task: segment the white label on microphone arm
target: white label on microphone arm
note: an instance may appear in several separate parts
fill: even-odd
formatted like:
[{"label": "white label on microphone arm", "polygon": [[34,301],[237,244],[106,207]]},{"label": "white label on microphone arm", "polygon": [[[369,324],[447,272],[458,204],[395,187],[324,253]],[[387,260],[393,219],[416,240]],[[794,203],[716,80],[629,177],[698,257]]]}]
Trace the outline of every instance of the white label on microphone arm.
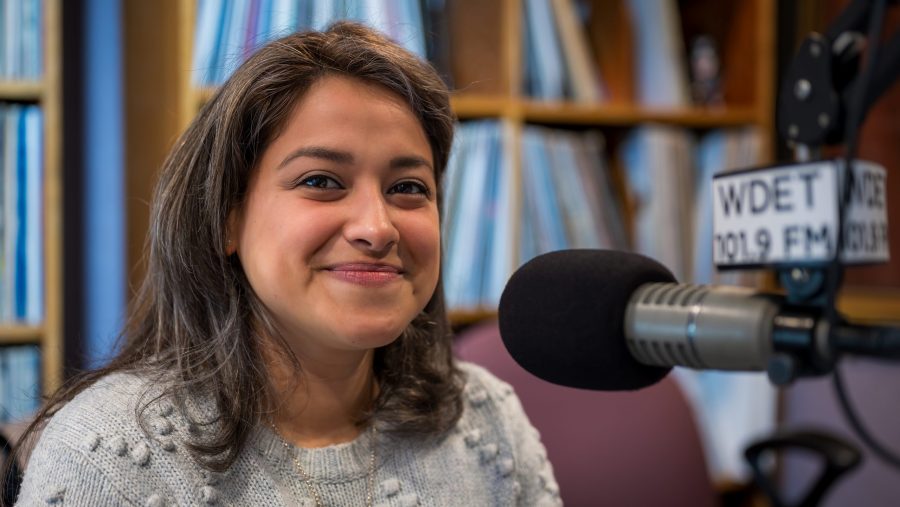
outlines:
[{"label": "white label on microphone arm", "polygon": [[[713,176],[713,260],[718,267],[734,267],[752,265],[820,264],[832,260],[837,240],[839,183],[842,178],[843,161],[826,160]],[[882,262],[889,260],[886,193],[886,170],[875,163],[856,160],[850,183],[851,199],[845,214],[842,261],[846,263]]]}]

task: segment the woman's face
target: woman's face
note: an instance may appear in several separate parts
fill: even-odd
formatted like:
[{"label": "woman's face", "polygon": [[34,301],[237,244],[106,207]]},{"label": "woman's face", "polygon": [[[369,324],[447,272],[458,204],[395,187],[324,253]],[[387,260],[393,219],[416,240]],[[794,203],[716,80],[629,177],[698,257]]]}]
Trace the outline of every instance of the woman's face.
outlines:
[{"label": "woman's face", "polygon": [[245,200],[230,219],[231,241],[252,287],[291,344],[298,352],[310,354],[368,350],[394,341],[431,298],[438,282],[440,259],[440,233],[432,153],[424,130],[408,106],[398,97],[383,88],[347,77],[329,76],[318,80],[299,100],[279,136],[267,147],[251,175]]}]

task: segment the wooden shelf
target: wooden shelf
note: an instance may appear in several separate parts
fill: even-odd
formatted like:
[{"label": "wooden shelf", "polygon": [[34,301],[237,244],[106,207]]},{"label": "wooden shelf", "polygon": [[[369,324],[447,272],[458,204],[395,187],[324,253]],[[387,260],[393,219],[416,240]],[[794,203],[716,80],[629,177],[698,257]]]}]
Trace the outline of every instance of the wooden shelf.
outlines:
[{"label": "wooden shelf", "polygon": [[0,345],[38,344],[42,342],[44,331],[43,327],[27,325],[6,324],[0,326]]},{"label": "wooden shelf", "polygon": [[842,290],[838,300],[838,307],[850,320],[868,323],[900,324],[900,288],[884,287],[847,287]]},{"label": "wooden shelf", "polygon": [[699,128],[711,128],[747,125],[758,123],[757,112],[752,108],[732,108],[710,109],[685,108],[681,109],[654,109],[633,105],[597,104],[585,105],[570,103],[555,103],[525,102],[524,107],[524,120],[531,122],[561,124],[634,126],[647,123],[660,123]]},{"label": "wooden shelf", "polygon": [[7,81],[0,79],[0,100],[5,100],[35,102],[40,101],[44,95],[44,85],[42,82],[24,81]]},{"label": "wooden shelf", "polygon": [[482,310],[460,311],[452,311],[448,313],[448,318],[452,326],[457,327],[476,323],[487,320],[496,319],[498,315],[496,309],[480,309]]},{"label": "wooden shelf", "polygon": [[472,119],[494,117],[509,116],[514,113],[516,106],[514,102],[501,96],[477,96],[455,95],[451,97],[451,107],[459,119]]},{"label": "wooden shelf", "polygon": [[647,123],[659,123],[698,128],[712,128],[758,124],[759,120],[757,110],[749,107],[741,107],[710,109],[689,108],[677,109],[657,109],[642,107],[638,105],[600,104],[580,104],[568,102],[540,102],[528,100],[519,100],[494,96],[474,96],[458,95],[451,98],[452,109],[461,120],[490,117],[501,117],[528,122],[552,124],[615,126],[635,126]]},{"label": "wooden shelf", "polygon": [[[695,108],[675,109],[654,109],[631,105],[583,104],[538,102],[526,100],[517,100],[501,96],[478,96],[456,95],[451,97],[451,107],[460,120],[484,118],[504,118],[529,122],[552,124],[615,126],[635,126],[647,123],[659,123],[700,128],[712,128],[747,125],[758,123],[757,112],[752,108],[699,109]],[[194,88],[197,110],[210,99],[216,90],[215,86]]]}]

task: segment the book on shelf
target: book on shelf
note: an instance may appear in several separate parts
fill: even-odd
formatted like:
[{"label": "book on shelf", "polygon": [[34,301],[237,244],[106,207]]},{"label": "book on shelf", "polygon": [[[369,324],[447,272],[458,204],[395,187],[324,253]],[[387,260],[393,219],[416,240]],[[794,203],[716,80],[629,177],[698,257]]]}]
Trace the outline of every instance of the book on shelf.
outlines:
[{"label": "book on shelf", "polygon": [[491,247],[490,236],[495,219],[496,207],[496,174],[504,165],[501,160],[503,152],[499,123],[495,121],[481,121],[461,124],[445,178],[447,189],[444,214],[445,259],[444,272],[448,307],[460,310],[475,310],[482,306],[482,290],[486,267],[491,252],[485,251]]},{"label": "book on shelf", "polygon": [[249,15],[250,0],[232,0],[226,3],[226,16],[218,38],[220,42],[217,48],[216,61],[212,68],[215,72],[213,83],[223,83],[233,72],[243,60],[244,48],[255,45],[255,40],[245,40],[246,28],[250,23]]},{"label": "book on shelf", "polygon": [[43,2],[39,0],[7,0],[0,3],[0,80],[37,80],[41,78],[43,57]]},{"label": "book on shelf", "polygon": [[499,136],[501,151],[497,160],[498,166],[494,190],[494,199],[492,209],[493,228],[490,248],[486,253],[488,257],[488,269],[485,275],[484,292],[487,296],[488,308],[498,306],[501,295],[511,273],[517,267],[515,262],[516,226],[514,215],[516,210],[514,152],[516,148],[511,141],[514,136],[511,125],[506,122],[501,122]]},{"label": "book on shelf", "polygon": [[586,28],[588,20],[573,0],[525,0],[522,26],[523,72],[522,76],[525,94],[535,99],[552,101],[569,100],[580,103],[598,103],[605,100],[605,92],[600,69],[591,47]]},{"label": "book on shelf", "polygon": [[549,101],[569,100],[578,103],[633,103],[653,107],[686,107],[691,105],[687,73],[685,47],[677,0],[617,0],[606,2],[585,2],[574,0],[523,0],[523,79],[525,94],[535,99]]},{"label": "book on shelf", "polygon": [[41,402],[40,375],[40,352],[38,347],[33,345],[21,345],[17,346],[0,346],[0,423],[6,423],[20,421],[32,415],[39,407]]},{"label": "book on shelf", "polygon": [[567,245],[566,227],[558,199],[557,181],[553,177],[549,154],[540,127],[526,126],[522,134],[522,193],[526,208],[523,213],[530,213],[529,228],[520,230],[521,237],[530,237],[526,243],[531,249],[521,249],[519,262],[523,263],[540,253],[565,249]]},{"label": "book on shelf", "polygon": [[0,211],[0,299],[0,323],[20,322],[37,325],[43,319],[43,181],[42,170],[43,122],[39,106],[0,103]]},{"label": "book on shelf", "polygon": [[596,64],[591,52],[590,45],[585,27],[585,21],[580,15],[574,0],[552,0],[553,13],[566,61],[572,97],[575,102],[590,103],[599,102],[605,100],[605,94],[599,68]]},{"label": "book on shelf", "polygon": [[523,53],[524,88],[527,95],[540,100],[560,100],[571,96],[571,82],[566,60],[568,55],[564,52],[554,19],[554,14],[549,0],[523,0],[522,5],[524,10]]},{"label": "book on shelf", "polygon": [[740,272],[716,273],[712,259],[712,175],[729,170],[759,166],[762,135],[757,127],[748,127],[713,130],[699,137],[684,128],[668,126],[645,126],[636,129],[627,136],[620,151],[633,209],[634,250],[663,262],[682,282],[738,284],[753,285],[755,277]]},{"label": "book on shelf", "polygon": [[582,177],[583,188],[586,196],[591,201],[590,208],[595,216],[599,217],[598,226],[602,228],[600,247],[607,248],[625,248],[628,243],[628,238],[623,211],[624,205],[615,187],[611,172],[607,164],[608,154],[606,148],[605,138],[599,132],[589,130],[582,133],[581,149],[575,149],[577,164]]},{"label": "book on shelf", "polygon": [[455,83],[452,73],[452,67],[451,34],[448,20],[449,14],[447,0],[423,0],[423,29],[427,37],[425,46],[427,59],[434,67],[449,88],[453,89]]},{"label": "book on shelf", "polygon": [[691,243],[690,235],[693,228],[688,218],[692,189],[688,182],[693,182],[693,162],[690,151],[691,140],[689,132],[681,128],[664,126],[644,126],[631,131],[623,144],[620,152],[633,206],[634,250],[657,260],[668,268],[678,280],[687,280],[690,271],[688,265]]},{"label": "book on shelf", "polygon": [[425,58],[427,52],[424,14],[419,0],[364,0],[349,2],[330,0],[311,2],[297,2],[293,0],[197,0],[192,63],[192,83],[201,86],[214,86],[223,83],[245,59],[262,44],[295,31],[312,29],[321,30],[337,20],[355,20],[378,29],[421,58]]},{"label": "book on shelf", "polygon": [[[508,88],[503,37],[504,13],[501,2],[481,2],[473,0],[405,0],[397,2],[382,0],[350,2],[329,1],[301,3],[285,0],[197,0],[192,67],[194,85],[213,86],[220,84],[262,43],[297,30],[322,29],[340,19],[356,20],[378,29],[420,57],[430,58],[442,76],[463,94],[506,95]],[[579,2],[575,0],[522,0],[522,53],[521,78],[526,96],[545,101],[571,100],[577,103],[636,102],[643,105],[673,107],[691,105],[677,0],[617,0],[613,2]]]},{"label": "book on shelf", "polygon": [[627,0],[631,19],[635,21],[633,28],[634,38],[634,60],[636,64],[636,98],[639,103],[646,106],[675,107],[685,107],[691,105],[687,73],[685,51],[677,0]]},{"label": "book on shelf", "polygon": [[522,40],[524,56],[523,77],[526,95],[541,100],[559,101],[568,99],[580,103],[595,103],[604,100],[605,95],[599,69],[593,56],[585,26],[586,22],[573,0],[525,0],[522,6],[524,10],[524,27]]},{"label": "book on shelf", "polygon": [[523,50],[523,79],[525,95],[539,100],[552,101],[570,100],[579,103],[598,103],[607,100],[602,74],[588,36],[589,10],[579,8],[581,3],[571,0],[523,0],[523,18],[522,44]]},{"label": "book on shelf", "polygon": [[[484,120],[460,124],[446,175],[443,226],[445,252],[444,276],[448,307],[456,311],[494,310],[508,278],[519,265],[542,253],[569,248],[625,248],[618,201],[610,198],[613,193],[608,186],[602,138],[597,132],[578,133],[527,125],[522,132],[520,189],[514,187],[511,134],[506,123]],[[515,206],[516,196],[521,196],[521,205]]]}]

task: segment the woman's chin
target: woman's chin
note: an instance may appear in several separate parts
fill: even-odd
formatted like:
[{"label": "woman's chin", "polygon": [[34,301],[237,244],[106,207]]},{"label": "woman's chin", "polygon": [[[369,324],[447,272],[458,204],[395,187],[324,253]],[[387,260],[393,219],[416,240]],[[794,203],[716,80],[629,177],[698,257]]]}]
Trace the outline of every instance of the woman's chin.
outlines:
[{"label": "woman's chin", "polygon": [[374,349],[389,345],[398,339],[404,330],[405,326],[397,328],[392,328],[389,332],[385,328],[373,329],[358,329],[347,334],[349,340],[352,347],[358,349]]}]

